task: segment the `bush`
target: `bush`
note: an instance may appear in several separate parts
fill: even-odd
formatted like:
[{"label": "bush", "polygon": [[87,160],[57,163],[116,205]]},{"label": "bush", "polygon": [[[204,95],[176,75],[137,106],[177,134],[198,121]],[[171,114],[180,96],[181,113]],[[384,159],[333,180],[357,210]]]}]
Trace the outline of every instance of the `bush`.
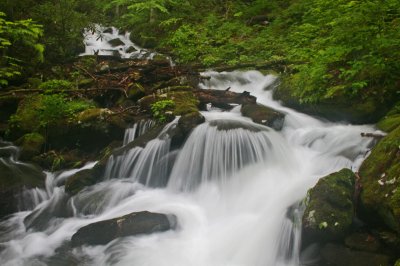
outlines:
[{"label": "bush", "polygon": [[171,111],[175,106],[175,102],[172,100],[160,100],[162,101],[158,101],[151,105],[151,109],[153,117],[162,123],[167,121],[167,117],[165,113],[165,112],[169,110]]}]

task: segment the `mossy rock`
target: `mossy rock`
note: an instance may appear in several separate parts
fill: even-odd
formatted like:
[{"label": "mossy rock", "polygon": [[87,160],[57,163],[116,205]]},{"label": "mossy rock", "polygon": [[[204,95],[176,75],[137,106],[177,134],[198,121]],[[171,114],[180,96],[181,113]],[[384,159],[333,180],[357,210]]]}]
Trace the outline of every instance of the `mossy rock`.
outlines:
[{"label": "mossy rock", "polygon": [[37,112],[42,106],[43,96],[38,94],[25,98],[19,102],[18,108],[15,114],[10,118],[9,127],[7,131],[7,134],[10,139],[17,139],[23,136],[24,134],[32,132],[37,131],[40,125],[40,122],[38,117]]},{"label": "mossy rock", "polygon": [[192,92],[188,91],[176,91],[167,94],[169,98],[175,102],[175,107],[173,111],[174,116],[175,115],[182,115],[191,113],[196,112],[198,112],[198,108],[199,102]]},{"label": "mossy rock", "polygon": [[102,181],[103,173],[104,169],[104,165],[101,165],[97,164],[91,169],[87,169],[80,171],[73,175],[68,178],[65,183],[65,191],[70,194],[74,195],[78,193],[86,187],[93,185],[101,181]]},{"label": "mossy rock", "polygon": [[33,157],[40,154],[42,150],[42,148],[45,143],[45,139],[41,134],[37,133],[28,133],[30,134],[26,134],[15,142],[15,143],[21,147],[21,151],[20,158],[22,160],[29,160]]},{"label": "mossy rock", "polygon": [[343,239],[345,235],[349,230],[353,220],[354,215],[353,196],[355,185],[355,175],[350,169],[342,169],[341,171],[331,174],[320,179],[314,187],[309,190],[306,202],[306,209],[303,216],[303,237],[305,242],[324,242],[334,240]]},{"label": "mossy rock", "polygon": [[113,47],[122,46],[120,45],[125,45],[125,43],[119,38],[115,38],[113,39],[108,41],[109,44]]},{"label": "mossy rock", "polygon": [[250,103],[248,104],[243,104],[241,108],[241,111],[242,115],[250,118],[254,121],[253,122],[268,126],[275,129],[276,130],[281,130],[283,126],[285,116],[286,115],[282,113],[269,107],[260,104],[254,103]]},{"label": "mossy rock", "polygon": [[322,99],[318,102],[314,103],[307,103],[301,102],[299,98],[295,96],[293,89],[287,80],[289,77],[284,77],[282,83],[275,90],[273,95],[275,99],[282,101],[284,105],[312,115],[320,116],[332,121],[346,121],[357,124],[375,123],[388,112],[390,104],[383,103],[376,97],[371,96],[364,99],[351,97],[347,95],[335,95],[328,99]]},{"label": "mossy rock", "polygon": [[3,158],[0,161],[0,200],[2,203],[0,206],[0,217],[13,213],[20,210],[19,197],[22,192],[24,188],[33,188],[38,187],[43,188],[46,176],[40,168],[34,165],[24,164],[17,164],[8,158]]},{"label": "mossy rock", "polygon": [[400,145],[400,125],[393,130],[376,145],[367,159],[362,164],[359,171],[363,188],[361,195],[362,214],[365,221],[380,227],[384,226],[400,234]]},{"label": "mossy rock", "polygon": [[386,116],[381,119],[377,124],[377,127],[382,130],[388,132],[390,132],[400,126],[400,102],[398,102],[386,115]]},{"label": "mossy rock", "polygon": [[395,262],[394,266],[400,266],[400,259],[399,259]]}]

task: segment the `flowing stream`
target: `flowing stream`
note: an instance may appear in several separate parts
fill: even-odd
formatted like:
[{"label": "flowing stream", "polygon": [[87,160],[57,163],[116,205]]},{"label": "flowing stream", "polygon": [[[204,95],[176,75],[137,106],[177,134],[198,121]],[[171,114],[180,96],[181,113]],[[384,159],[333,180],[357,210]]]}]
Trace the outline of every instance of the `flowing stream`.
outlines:
[{"label": "flowing stream", "polygon": [[[135,148],[116,158],[111,158],[103,182],[88,188],[71,198],[64,193],[63,181],[79,169],[59,173],[47,173],[46,190],[29,190],[30,198],[37,198],[33,210],[16,213],[0,223],[0,265],[126,265],[145,266],[247,266],[302,265],[299,255],[301,208],[297,207],[310,188],[323,176],[346,167],[356,170],[373,144],[371,139],[361,137],[360,132],[375,132],[374,127],[367,125],[356,126],[343,123],[333,123],[320,120],[284,107],[272,99],[272,88],[276,77],[255,71],[236,72],[210,72],[202,73],[212,78],[199,86],[203,88],[224,89],[228,87],[237,92],[247,91],[256,96],[259,102],[286,113],[283,129],[279,131],[253,123],[250,119],[240,116],[240,106],[234,107],[229,113],[213,108],[203,114],[207,121],[195,128],[180,150],[170,151],[167,129],[143,148]],[[86,246],[70,249],[68,243],[75,232],[84,225],[142,210],[177,215],[178,228],[165,232],[118,239],[102,246]],[[141,124],[127,130],[126,143],[147,131],[151,124]],[[175,120],[166,127],[176,126]],[[93,167],[93,163],[84,167]]]}]

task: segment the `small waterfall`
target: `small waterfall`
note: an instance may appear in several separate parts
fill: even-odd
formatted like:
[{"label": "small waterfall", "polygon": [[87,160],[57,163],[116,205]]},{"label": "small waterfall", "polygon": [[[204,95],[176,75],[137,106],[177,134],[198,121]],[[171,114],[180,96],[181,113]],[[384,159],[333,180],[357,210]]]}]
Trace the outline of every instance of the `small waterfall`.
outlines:
[{"label": "small waterfall", "polygon": [[[168,178],[168,168],[169,162],[168,157],[171,141],[168,135],[168,130],[176,126],[177,118],[164,128],[157,138],[148,142],[145,147],[135,147],[126,151],[121,155],[110,157],[106,167],[105,175],[106,179],[115,178],[130,178],[148,186],[165,186]],[[140,122],[131,128],[126,130],[124,140],[124,145],[128,144],[136,138],[142,135],[154,125],[154,122],[150,121],[151,122]]]},{"label": "small waterfall", "polygon": [[226,183],[226,179],[231,175],[246,166],[252,164],[263,162],[267,164],[269,158],[270,163],[277,158],[280,158],[279,153],[282,148],[280,136],[268,128],[249,122],[234,120],[213,120],[199,126],[193,131],[179,155],[172,171],[169,186],[174,189],[191,190],[195,188],[200,184],[216,180],[221,183]]}]

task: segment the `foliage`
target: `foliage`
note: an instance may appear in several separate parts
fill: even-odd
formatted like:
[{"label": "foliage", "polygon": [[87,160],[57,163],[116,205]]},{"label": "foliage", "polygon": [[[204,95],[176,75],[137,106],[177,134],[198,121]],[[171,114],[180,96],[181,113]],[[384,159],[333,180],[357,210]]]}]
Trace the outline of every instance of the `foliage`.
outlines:
[{"label": "foliage", "polygon": [[10,127],[10,131],[14,131],[17,129],[22,130],[22,132],[39,132],[43,129],[45,129],[49,126],[53,126],[64,121],[72,120],[76,114],[84,110],[94,107],[93,103],[86,100],[75,99],[75,100],[67,98],[64,94],[42,94],[41,95],[37,95],[26,98],[21,102],[16,113],[10,117],[9,125]]},{"label": "foliage", "polygon": [[[0,52],[2,56],[0,59],[0,86],[6,86],[10,80],[14,79],[22,74],[22,68],[24,65],[42,61],[44,48],[39,42],[39,38],[43,35],[42,27],[29,19],[27,20],[9,21],[5,19],[5,14],[0,11]],[[27,55],[32,57],[28,58],[27,59]]]},{"label": "foliage", "polygon": [[175,103],[173,100],[160,100],[151,105],[152,116],[160,122],[166,122],[167,118],[166,114],[166,111],[174,109]]},{"label": "foliage", "polygon": [[64,80],[49,80],[39,85],[39,89],[42,89],[43,91],[47,91],[50,92],[56,90],[66,90],[73,89],[74,87],[74,86],[70,81]]}]

